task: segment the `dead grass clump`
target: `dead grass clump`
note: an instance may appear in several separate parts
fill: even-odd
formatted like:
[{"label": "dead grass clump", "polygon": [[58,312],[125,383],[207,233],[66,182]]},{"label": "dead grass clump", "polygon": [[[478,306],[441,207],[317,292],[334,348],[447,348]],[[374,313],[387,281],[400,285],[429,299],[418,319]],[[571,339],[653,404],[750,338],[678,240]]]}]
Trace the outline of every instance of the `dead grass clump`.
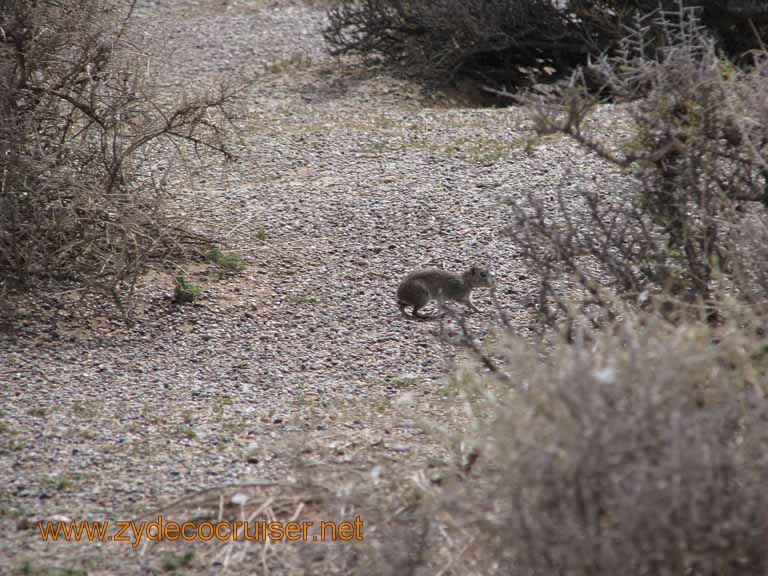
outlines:
[{"label": "dead grass clump", "polygon": [[[215,567],[234,574],[366,574],[389,575],[414,574],[425,561],[426,542],[429,526],[426,516],[402,506],[403,487],[397,482],[383,483],[369,476],[364,478],[348,469],[334,471],[315,469],[312,477],[299,482],[258,482],[220,487],[196,493],[134,520],[137,526],[161,520],[166,525],[172,521],[180,526],[187,523],[188,534],[207,533],[223,522],[228,524],[219,528],[222,539],[212,538],[206,541],[200,538],[170,540],[145,537],[135,544],[151,565],[163,569],[168,559],[184,559],[188,571],[204,573]],[[235,540],[233,531],[236,522],[240,523]]]}]

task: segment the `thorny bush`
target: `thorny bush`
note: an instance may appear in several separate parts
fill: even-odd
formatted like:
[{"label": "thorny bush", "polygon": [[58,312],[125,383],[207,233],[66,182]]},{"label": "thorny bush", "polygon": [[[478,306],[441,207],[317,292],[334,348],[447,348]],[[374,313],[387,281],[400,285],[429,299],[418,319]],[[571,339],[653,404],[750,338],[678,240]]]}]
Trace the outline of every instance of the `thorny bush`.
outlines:
[{"label": "thorny bush", "polygon": [[[671,10],[678,6],[677,0],[635,0],[618,2],[614,0],[521,0],[513,2],[502,0],[341,0],[328,9],[329,23],[324,34],[331,53],[336,55],[351,54],[380,58],[394,67],[430,81],[444,82],[464,77],[491,91],[505,87],[509,89],[567,76],[574,68],[587,62],[588,57],[604,53],[611,54],[619,47],[629,25],[660,8]],[[768,38],[768,4],[754,0],[729,1],[719,0],[688,0],[686,4],[700,11],[703,21],[718,39],[721,48],[734,57],[760,45],[760,38]],[[662,37],[649,35],[647,39],[663,41]]]},{"label": "thorny bush", "polygon": [[150,259],[180,255],[193,239],[166,210],[164,182],[153,169],[169,161],[168,150],[209,149],[227,156],[222,139],[235,93],[227,88],[199,97],[185,97],[168,106],[156,100],[150,80],[155,62],[134,44],[128,21],[133,3],[90,0],[44,1],[0,0],[0,264],[0,301],[4,292],[59,282],[111,295],[128,320],[133,284]]},{"label": "thorny bush", "polygon": [[445,488],[427,487],[441,504],[435,522],[441,522],[445,562],[456,573],[496,574],[643,575],[763,575],[768,567],[768,550],[764,545],[768,523],[768,496],[763,485],[768,470],[765,398],[766,348],[759,338],[733,324],[714,328],[701,323],[675,327],[658,319],[624,321],[615,335],[602,334],[590,343],[551,342],[536,348],[517,338],[498,348],[510,379],[490,387],[493,377],[467,376],[460,387],[477,418],[475,437],[464,442],[477,457],[465,480]]},{"label": "thorny bush", "polygon": [[[712,40],[690,10],[683,10],[672,17],[664,13],[654,15],[653,30],[664,30],[666,48],[648,51],[647,26],[641,26],[622,41],[622,48],[615,56],[598,59],[587,72],[576,72],[564,97],[529,98],[539,134],[564,133],[611,164],[625,171],[637,184],[632,194],[619,195],[612,191],[582,190],[575,198],[558,191],[555,206],[546,206],[541,197],[532,192],[522,202],[511,203],[514,223],[506,229],[533,268],[541,275],[539,309],[547,324],[584,312],[596,326],[617,316],[613,294],[627,302],[658,307],[674,316],[681,309],[673,303],[682,301],[715,321],[718,316],[718,299],[725,293],[754,306],[763,305],[768,277],[768,179],[768,100],[768,53],[754,54],[753,68],[743,71],[720,57]],[[630,136],[620,143],[609,142],[589,120],[599,101],[582,82],[587,73],[623,104],[617,108],[630,119]],[[556,285],[565,276],[576,279],[583,290],[577,312],[568,303],[574,295],[561,292]]]}]

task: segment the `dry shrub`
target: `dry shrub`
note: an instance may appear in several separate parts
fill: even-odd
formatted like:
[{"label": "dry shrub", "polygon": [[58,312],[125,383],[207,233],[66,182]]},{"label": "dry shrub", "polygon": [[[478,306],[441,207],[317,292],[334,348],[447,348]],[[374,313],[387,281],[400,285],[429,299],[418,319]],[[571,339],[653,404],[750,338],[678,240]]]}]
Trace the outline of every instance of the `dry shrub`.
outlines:
[{"label": "dry shrub", "polygon": [[716,331],[702,323],[681,328],[646,319],[648,327],[626,322],[617,336],[601,336],[594,345],[559,343],[541,349],[515,340],[503,349],[513,386],[508,395],[500,392],[507,386],[500,381],[493,395],[479,396],[471,385],[465,387],[477,413],[495,415],[478,421],[488,423],[478,444],[480,456],[469,477],[456,488],[437,495],[450,519],[442,522],[445,574],[456,574],[681,575],[758,575],[768,570],[768,495],[763,487],[768,468],[768,438],[764,390],[766,372],[765,345],[733,325]]},{"label": "dry shrub", "polygon": [[[569,0],[568,5],[570,10],[581,19],[589,33],[597,38],[596,44],[606,51],[611,52],[618,46],[625,35],[627,27],[635,26],[638,19],[647,19],[647,16],[659,10],[670,12],[677,10],[682,6],[697,10],[703,23],[711,34],[718,39],[720,49],[731,58],[737,59],[746,52],[760,47],[761,42],[768,38],[768,4],[760,0],[666,0]],[[664,37],[656,37],[662,46],[664,42]]]},{"label": "dry shrub", "polygon": [[154,166],[168,162],[169,153],[185,144],[226,154],[222,138],[234,92],[228,89],[198,97],[180,98],[175,105],[160,105],[150,82],[152,59],[133,43],[127,19],[133,4],[119,1],[106,3],[94,0],[42,1],[1,0],[0,5],[0,229],[0,291],[64,282],[112,296],[128,319],[133,283],[150,259],[180,255],[192,237],[179,228],[168,213],[163,180],[155,178]]},{"label": "dry shrub", "polygon": [[[526,85],[567,75],[577,66],[586,63],[589,55],[612,54],[626,33],[626,27],[659,8],[670,10],[678,6],[677,0],[635,0],[618,2],[614,0],[526,0],[511,2],[504,0],[342,0],[328,10],[329,24],[324,32],[331,54],[359,54],[383,58],[389,64],[432,81],[447,81],[459,77],[468,77],[490,89]],[[719,0],[692,0],[684,3],[699,10],[705,23],[719,39],[721,47],[734,57],[759,46],[762,38],[768,37],[768,7],[753,0],[726,2]]]},{"label": "dry shrub", "polygon": [[477,79],[496,85],[518,84],[524,76],[521,67],[532,67],[541,72],[544,66],[568,69],[585,58],[588,49],[576,26],[556,2],[532,0],[513,2],[502,0],[430,0],[415,2],[400,0],[364,0],[360,2],[345,1],[328,11],[330,23],[325,32],[325,38],[333,55],[354,53],[381,57],[387,62],[432,80],[449,80],[458,75],[472,75]]},{"label": "dry shrub", "polygon": [[[711,319],[717,319],[720,294],[730,294],[747,303],[763,305],[766,264],[764,244],[755,239],[765,238],[768,144],[768,66],[765,52],[755,56],[751,70],[740,70],[719,56],[714,44],[691,10],[683,9],[671,16],[665,13],[653,15],[653,26],[642,26],[623,40],[618,56],[601,58],[585,72],[576,73],[565,96],[530,100],[539,134],[566,134],[614,166],[623,170],[637,182],[636,191],[620,196],[609,191],[580,190],[575,199],[557,191],[557,203],[550,207],[532,192],[521,202],[511,204],[514,221],[506,230],[534,269],[541,275],[540,308],[548,324],[572,314],[566,303],[568,296],[557,290],[557,280],[565,275],[575,278],[584,290],[578,313],[591,309],[593,322],[616,318],[613,299],[605,296],[606,290],[629,302],[644,304],[667,298],[704,306]],[[600,84],[616,98],[629,103],[620,108],[631,118],[631,136],[622,142],[609,142],[590,122],[590,115],[599,103],[584,82],[585,75],[600,79]],[[648,51],[648,30],[663,30],[665,49]]]}]

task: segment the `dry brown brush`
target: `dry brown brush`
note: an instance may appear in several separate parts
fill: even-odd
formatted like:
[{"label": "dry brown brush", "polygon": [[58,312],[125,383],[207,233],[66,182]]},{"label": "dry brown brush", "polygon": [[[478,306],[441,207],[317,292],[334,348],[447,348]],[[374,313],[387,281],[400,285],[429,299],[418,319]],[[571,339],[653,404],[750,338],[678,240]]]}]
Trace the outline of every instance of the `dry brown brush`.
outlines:
[{"label": "dry brown brush", "polygon": [[[676,0],[635,0],[618,2],[614,0],[524,0],[512,2],[505,0],[342,0],[328,9],[329,22],[324,35],[331,54],[358,54],[368,58],[378,58],[395,68],[430,81],[446,82],[458,78],[469,78],[475,83],[495,89],[522,86],[566,76],[577,66],[587,63],[587,57],[614,53],[626,33],[626,28],[659,8],[669,11],[679,6]],[[685,4],[699,11],[704,23],[718,39],[719,46],[734,58],[753,48],[759,47],[762,39],[768,38],[768,7],[753,0],[726,2],[718,0],[688,0]]]},{"label": "dry brown brush", "polygon": [[[683,10],[670,18],[667,14],[653,15],[653,30],[662,30],[667,37],[664,49],[648,50],[647,35],[651,27],[642,26],[624,39],[618,55],[601,58],[586,70],[575,73],[564,96],[529,99],[539,134],[565,133],[635,181],[634,191],[620,195],[611,190],[580,189],[574,198],[558,190],[554,207],[532,193],[520,202],[510,203],[513,219],[506,231],[541,278],[539,308],[548,324],[573,314],[568,295],[557,287],[560,279],[570,276],[582,287],[577,313],[585,312],[596,325],[615,318],[614,296],[632,303],[669,309],[669,300],[685,303],[714,320],[718,317],[719,298],[725,293],[753,306],[765,307],[766,235],[768,228],[768,100],[768,53],[754,53],[752,68],[743,71],[721,57],[715,45],[692,11]],[[583,81],[586,75],[599,79],[603,89],[623,104],[616,109],[629,119],[629,135],[620,142],[607,138],[590,119],[599,102]]]},{"label": "dry brown brush", "polygon": [[127,319],[130,314],[130,299],[134,282],[149,260],[182,253],[191,236],[180,228],[166,209],[167,192],[156,166],[167,163],[175,150],[205,148],[227,156],[223,136],[235,94],[230,88],[196,97],[180,97],[174,105],[160,104],[154,93],[152,58],[134,43],[129,20],[132,3],[119,1],[106,3],[93,0],[41,1],[1,0],[0,13],[0,292],[59,283],[111,295]]},{"label": "dry brown brush", "polygon": [[517,84],[525,76],[518,68],[528,66],[540,69],[545,65],[555,68],[569,68],[583,60],[588,50],[577,28],[569,19],[567,14],[552,2],[529,1],[511,2],[498,0],[484,1],[431,0],[415,2],[396,0],[365,0],[361,2],[345,1],[328,11],[330,23],[324,34],[332,55],[355,53],[383,58],[386,62],[411,71],[430,80],[449,80],[457,76],[469,74],[492,84]]},{"label": "dry brown brush", "polygon": [[678,327],[646,318],[645,327],[633,321],[624,323],[616,336],[600,335],[594,343],[550,343],[542,348],[514,339],[496,353],[504,357],[511,379],[488,386],[493,379],[466,376],[460,386],[478,421],[474,453],[479,456],[463,482],[444,488],[429,488],[441,508],[434,516],[443,545],[433,549],[443,558],[444,574],[460,574],[677,575],[759,575],[767,570],[768,500],[763,481],[768,472],[765,389],[766,365],[764,344],[734,324],[715,329],[703,324]]}]

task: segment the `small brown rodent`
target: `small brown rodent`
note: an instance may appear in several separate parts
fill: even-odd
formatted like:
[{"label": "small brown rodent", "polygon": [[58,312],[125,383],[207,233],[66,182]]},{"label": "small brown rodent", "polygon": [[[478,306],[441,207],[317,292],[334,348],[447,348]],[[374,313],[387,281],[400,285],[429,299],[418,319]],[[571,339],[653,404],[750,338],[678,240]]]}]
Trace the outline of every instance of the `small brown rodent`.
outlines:
[{"label": "small brown rodent", "polygon": [[486,269],[476,266],[472,266],[461,275],[437,268],[422,269],[411,272],[401,281],[397,291],[397,301],[401,313],[405,316],[405,307],[412,306],[412,316],[425,320],[426,316],[419,314],[418,310],[422,308],[431,300],[436,300],[441,307],[445,301],[458,301],[474,311],[479,311],[471,301],[470,296],[472,289],[479,287],[493,287],[493,278]]}]

